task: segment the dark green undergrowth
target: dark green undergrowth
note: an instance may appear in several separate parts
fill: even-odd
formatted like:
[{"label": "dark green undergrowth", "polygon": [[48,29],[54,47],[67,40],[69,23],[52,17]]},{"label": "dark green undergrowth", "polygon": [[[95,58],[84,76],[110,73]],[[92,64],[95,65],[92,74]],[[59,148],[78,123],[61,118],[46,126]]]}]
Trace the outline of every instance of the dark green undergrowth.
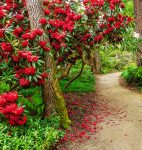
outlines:
[{"label": "dark green undergrowth", "polygon": [[128,84],[136,86],[142,87],[142,67],[128,67],[127,69],[123,71],[122,76],[126,81]]},{"label": "dark green undergrowth", "polygon": [[[25,114],[28,118],[28,121],[26,125],[22,126],[11,127],[11,126],[6,123],[3,122],[5,121],[0,120],[0,150],[47,150],[52,146],[53,146],[63,137],[64,133],[62,130],[59,130],[60,126],[60,118],[57,116],[53,116],[52,114],[50,118],[47,118],[41,121],[41,117],[43,113],[43,104],[42,99],[41,88],[39,87],[31,87],[27,89],[21,89],[19,92],[18,105],[22,104],[25,108]],[[0,93],[4,92],[9,90],[9,86],[3,82],[0,87]],[[1,120],[3,117],[0,116]]]},{"label": "dark green undergrowth", "polygon": [[[41,121],[41,117],[43,112],[43,106],[41,88],[36,86],[34,87],[24,88],[19,91],[18,105],[23,105],[25,108],[25,114],[28,118],[28,121],[26,125],[22,126],[15,127],[11,127],[7,124],[0,120],[0,150],[47,150],[52,146],[53,146],[64,136],[64,132],[63,131],[59,129],[60,125],[60,118],[57,116],[53,115],[49,118],[42,120]],[[64,89],[64,85],[75,75],[77,74],[81,67],[81,64],[77,64],[71,71],[69,77],[68,77],[61,81],[61,87],[63,92],[92,92],[94,91],[95,79],[88,66],[85,66],[84,70],[81,76],[71,84],[68,88]],[[0,93],[1,93],[5,92],[10,90],[9,85],[7,85],[3,80],[0,85]]]},{"label": "dark green undergrowth", "polygon": [[11,127],[8,125],[4,123],[0,122],[0,149],[3,150],[48,150],[52,144],[52,147],[64,134],[64,132],[58,129],[59,127],[60,120],[59,117],[55,116],[51,116],[51,117],[52,118],[48,119],[41,120],[36,117],[29,117],[28,122],[26,125],[17,127]]},{"label": "dark green undergrowth", "polygon": [[61,88],[63,92],[94,92],[95,90],[95,80],[94,76],[91,71],[89,66],[85,66],[84,70],[83,71],[81,76],[73,82],[66,88],[63,87],[78,73],[81,67],[80,64],[78,64],[74,66],[71,71],[69,76],[60,81]]}]

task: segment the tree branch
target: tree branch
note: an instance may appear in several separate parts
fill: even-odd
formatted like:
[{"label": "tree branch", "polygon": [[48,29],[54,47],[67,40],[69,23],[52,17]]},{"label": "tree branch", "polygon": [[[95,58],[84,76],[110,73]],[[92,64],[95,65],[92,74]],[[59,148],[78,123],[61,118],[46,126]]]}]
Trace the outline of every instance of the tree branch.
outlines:
[{"label": "tree branch", "polygon": [[85,64],[82,58],[82,66],[80,72],[73,78],[63,87],[66,88],[74,81],[79,77],[80,77],[83,71]]},{"label": "tree branch", "polygon": [[63,79],[63,78],[68,76],[71,69],[73,65],[70,63],[69,63],[66,68],[62,74],[58,79],[59,80]]}]

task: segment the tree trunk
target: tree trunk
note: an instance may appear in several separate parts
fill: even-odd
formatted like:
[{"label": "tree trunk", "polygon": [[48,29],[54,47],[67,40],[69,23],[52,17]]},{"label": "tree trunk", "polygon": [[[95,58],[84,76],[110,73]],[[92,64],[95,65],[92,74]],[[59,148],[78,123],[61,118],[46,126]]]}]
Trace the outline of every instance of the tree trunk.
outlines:
[{"label": "tree trunk", "polygon": [[[134,7],[135,21],[136,25],[135,30],[138,34],[139,32],[139,36],[142,37],[142,1],[140,0],[134,0]],[[142,66],[142,44],[141,42],[138,48],[136,56],[137,58],[137,66]]]},{"label": "tree trunk", "polygon": [[101,74],[101,61],[100,57],[99,50],[95,50],[93,61],[93,65],[94,63],[93,68],[94,66],[93,71],[95,74]]},{"label": "tree trunk", "polygon": [[[68,128],[71,122],[68,116],[68,113],[66,108],[65,101],[60,88],[58,80],[56,77],[56,69],[55,65],[54,58],[47,53],[44,59],[45,65],[45,70],[50,70],[48,80],[46,81],[45,82],[42,88],[44,107],[45,105],[44,112],[44,117],[49,116],[55,107],[56,112],[59,114],[59,115],[61,119],[61,123],[62,127],[67,128]],[[41,0],[26,0],[27,8],[28,11],[31,28],[33,30],[39,28],[37,29],[41,29],[42,28],[39,22],[40,19],[45,17],[43,10],[43,5]],[[45,37],[45,32],[44,34],[41,38],[41,40],[46,40],[47,42],[50,46],[52,48],[50,43],[50,39],[46,36]]]}]

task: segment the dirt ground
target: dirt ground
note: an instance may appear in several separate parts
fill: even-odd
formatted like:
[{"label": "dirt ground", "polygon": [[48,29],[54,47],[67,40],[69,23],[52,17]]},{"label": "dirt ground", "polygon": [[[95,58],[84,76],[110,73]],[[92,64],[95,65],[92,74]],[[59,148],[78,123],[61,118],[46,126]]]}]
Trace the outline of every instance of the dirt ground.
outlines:
[{"label": "dirt ground", "polygon": [[94,135],[91,136],[90,139],[79,143],[72,143],[68,146],[67,150],[142,150],[142,94],[128,89],[120,85],[119,81],[120,73],[111,73],[113,74],[102,75],[98,75],[96,76],[97,80],[97,89],[96,93],[94,97],[95,100],[106,103],[110,108],[114,108],[114,115],[110,115],[110,116],[105,118],[105,121],[103,121],[98,125],[102,127],[100,131],[95,133],[95,141],[94,139]]}]

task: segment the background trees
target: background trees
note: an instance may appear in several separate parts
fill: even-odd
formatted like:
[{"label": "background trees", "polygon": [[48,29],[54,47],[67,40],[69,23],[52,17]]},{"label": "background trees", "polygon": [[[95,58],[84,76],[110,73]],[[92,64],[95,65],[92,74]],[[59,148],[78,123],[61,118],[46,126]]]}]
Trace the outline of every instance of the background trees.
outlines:
[{"label": "background trees", "polygon": [[[134,0],[134,7],[135,21],[136,25],[135,28],[138,38],[142,36],[142,16],[141,12],[142,2],[139,0]],[[141,43],[137,51],[137,64],[138,66],[142,66],[142,56]]]}]

